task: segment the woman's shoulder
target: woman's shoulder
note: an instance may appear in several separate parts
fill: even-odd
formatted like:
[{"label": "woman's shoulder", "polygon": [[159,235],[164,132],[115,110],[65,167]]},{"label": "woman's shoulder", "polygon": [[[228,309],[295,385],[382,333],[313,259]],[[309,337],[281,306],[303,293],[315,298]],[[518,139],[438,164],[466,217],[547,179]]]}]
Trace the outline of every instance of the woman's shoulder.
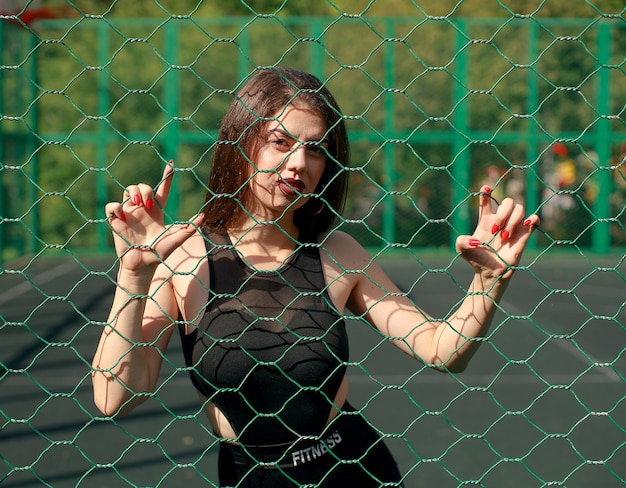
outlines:
[{"label": "woman's shoulder", "polygon": [[318,235],[318,240],[322,246],[342,246],[347,245],[358,244],[358,241],[352,236],[345,231],[337,230],[333,230],[323,234]]},{"label": "woman's shoulder", "polygon": [[342,268],[351,270],[362,269],[371,261],[371,257],[364,247],[360,244],[356,238],[343,231],[336,230],[321,236],[319,240],[320,244],[321,252],[326,254]]}]

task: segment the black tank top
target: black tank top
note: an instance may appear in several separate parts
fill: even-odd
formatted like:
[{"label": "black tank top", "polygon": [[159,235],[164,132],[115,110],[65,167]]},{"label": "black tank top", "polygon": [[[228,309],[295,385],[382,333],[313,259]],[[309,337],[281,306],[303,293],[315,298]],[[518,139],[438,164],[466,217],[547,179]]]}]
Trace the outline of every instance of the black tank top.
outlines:
[{"label": "black tank top", "polygon": [[210,234],[206,239],[210,276],[209,300],[199,325],[189,334],[182,333],[183,352],[194,386],[223,412],[238,436],[239,442],[246,445],[268,445],[290,442],[302,435],[319,435],[325,426],[346,369],[349,353],[345,323],[330,301],[322,268],[319,247],[316,243],[302,243],[287,262],[273,272],[254,270],[243,261],[226,236]]}]

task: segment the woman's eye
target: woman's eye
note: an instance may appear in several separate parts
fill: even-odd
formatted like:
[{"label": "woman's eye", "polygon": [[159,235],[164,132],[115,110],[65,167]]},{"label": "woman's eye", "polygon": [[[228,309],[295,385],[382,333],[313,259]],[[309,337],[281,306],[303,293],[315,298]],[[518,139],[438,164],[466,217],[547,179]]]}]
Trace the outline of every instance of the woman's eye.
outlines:
[{"label": "woman's eye", "polygon": [[285,150],[290,148],[289,144],[286,140],[282,139],[273,139],[275,140],[270,140],[270,143],[274,146],[280,149],[284,149]]},{"label": "woman's eye", "polygon": [[325,154],[326,149],[322,144],[318,143],[311,143],[309,144],[308,145],[308,151],[309,151],[316,154]]}]

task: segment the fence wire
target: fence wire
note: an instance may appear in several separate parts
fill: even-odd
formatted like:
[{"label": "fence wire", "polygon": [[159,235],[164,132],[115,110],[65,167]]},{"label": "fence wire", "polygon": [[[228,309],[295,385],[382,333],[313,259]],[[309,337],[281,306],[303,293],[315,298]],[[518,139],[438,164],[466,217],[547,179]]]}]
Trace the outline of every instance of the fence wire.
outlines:
[{"label": "fence wire", "polygon": [[[475,217],[473,203],[481,184],[490,184],[496,197],[508,194],[542,216],[542,231],[530,245],[530,256],[521,268],[528,310],[502,307],[488,341],[490,368],[483,375],[433,377],[427,368],[388,359],[383,339],[374,334],[357,347],[350,364],[363,411],[398,454],[407,486],[590,486],[623,486],[626,482],[624,359],[624,270],[626,182],[625,70],[626,30],[623,2],[580,1],[578,19],[545,15],[549,0],[521,13],[499,0],[491,18],[467,16],[471,1],[440,5],[436,14],[418,2],[397,2],[397,15],[387,1],[375,0],[358,9],[335,2],[315,2],[316,15],[302,15],[296,2],[241,3],[236,15],[217,15],[205,1],[185,9],[154,1],[148,18],[117,2],[82,6],[77,2],[8,2],[1,15],[0,112],[0,315],[2,403],[0,407],[0,482],[5,486],[218,486],[211,466],[218,440],[206,425],[201,408],[177,390],[188,372],[175,351],[167,355],[159,388],[136,421],[117,420],[96,414],[88,394],[95,329],[101,330],[115,274],[110,233],[102,208],[127,185],[141,180],[155,184],[166,160],[177,160],[178,179],[166,212],[172,222],[195,214],[203,201],[218,125],[238,85],[257,68],[279,65],[305,69],[326,82],[343,108],[352,146],[351,190],[345,214],[337,227],[353,235],[392,268],[416,301],[434,290],[451,297],[438,313],[446,317],[465,283],[455,272],[458,258],[447,253],[457,234],[470,233]],[[568,316],[568,329],[553,330],[542,321],[547,308]],[[572,373],[551,357],[556,346],[582,361]],[[519,323],[532,332],[510,339],[521,351],[497,339]],[[607,310],[597,311],[594,297],[601,291],[612,300]],[[558,250],[574,256],[573,260],[552,260]],[[526,433],[526,437],[510,439],[508,429]],[[405,254],[401,266],[393,259],[400,248]],[[603,338],[596,342],[588,338],[590,329]],[[555,462],[550,468],[536,460],[543,457]],[[63,365],[70,378],[54,375]],[[432,266],[419,255],[436,256]],[[602,385],[600,398],[589,385]],[[557,281],[561,273],[574,281]]]}]

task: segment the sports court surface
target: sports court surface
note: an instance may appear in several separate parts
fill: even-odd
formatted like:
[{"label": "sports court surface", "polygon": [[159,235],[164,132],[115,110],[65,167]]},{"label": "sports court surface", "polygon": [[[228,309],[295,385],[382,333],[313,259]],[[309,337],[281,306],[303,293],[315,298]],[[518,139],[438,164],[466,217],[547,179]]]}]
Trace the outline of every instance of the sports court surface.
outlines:
[{"label": "sports court surface", "polygon": [[[371,423],[384,432],[409,487],[447,488],[456,486],[605,488],[622,487],[626,478],[626,356],[624,350],[626,343],[626,266],[623,256],[591,257],[547,253],[525,257],[503,301],[487,343],[482,346],[467,371],[456,376],[429,371],[385,342],[363,323],[351,323],[350,403],[364,410]],[[207,423],[198,412],[199,402],[185,372],[176,370],[184,365],[176,335],[168,352],[172,366],[163,365],[164,382],[157,395],[126,418],[115,421],[100,416],[91,399],[90,362],[108,310],[113,289],[113,257],[81,258],[66,257],[5,264],[0,280],[0,484],[2,488],[67,487],[191,487],[216,485],[216,448]],[[431,314],[443,318],[454,305],[469,282],[468,266],[456,258],[417,253],[418,259],[410,256],[380,261],[397,284]]]}]

